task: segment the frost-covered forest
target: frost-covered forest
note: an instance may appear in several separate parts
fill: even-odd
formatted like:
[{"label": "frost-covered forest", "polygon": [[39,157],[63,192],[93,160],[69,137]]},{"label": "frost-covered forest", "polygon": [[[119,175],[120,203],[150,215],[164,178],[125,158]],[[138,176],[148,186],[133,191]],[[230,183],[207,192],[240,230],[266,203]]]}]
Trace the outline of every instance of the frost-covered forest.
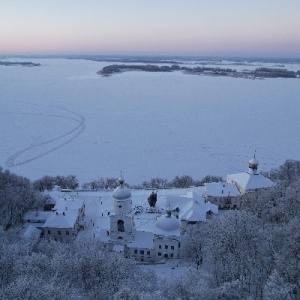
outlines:
[{"label": "frost-covered forest", "polygon": [[288,160],[276,170],[271,170],[267,175],[276,182],[277,186],[258,195],[249,194],[242,197],[242,210],[223,212],[211,219],[203,226],[192,226],[186,235],[186,259],[190,265],[185,274],[164,281],[150,270],[142,268],[133,261],[111,251],[95,240],[77,240],[72,243],[65,243],[43,240],[36,244],[33,240],[21,238],[19,231],[20,217],[26,210],[39,206],[43,200],[32,188],[32,184],[26,179],[2,170],[0,180],[0,213],[1,219],[0,242],[0,299],[164,299],[299,299],[300,295],[300,161]]}]

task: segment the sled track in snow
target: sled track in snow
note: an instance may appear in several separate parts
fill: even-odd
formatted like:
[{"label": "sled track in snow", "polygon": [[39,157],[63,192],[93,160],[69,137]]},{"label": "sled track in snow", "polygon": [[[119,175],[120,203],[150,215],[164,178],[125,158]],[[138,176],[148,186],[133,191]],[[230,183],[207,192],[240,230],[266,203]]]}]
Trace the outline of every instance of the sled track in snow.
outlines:
[{"label": "sled track in snow", "polygon": [[[55,151],[63,147],[75,139],[82,134],[85,129],[85,118],[82,116],[63,107],[50,106],[56,108],[58,108],[65,111],[74,117],[65,116],[50,114],[27,113],[25,114],[35,115],[50,116],[67,119],[74,121],[78,124],[73,128],[69,131],[61,135],[54,138],[41,143],[34,144],[19,151],[10,156],[5,162],[6,167],[13,167],[23,165],[29,163]],[[19,157],[25,153],[29,152],[34,149],[38,149],[41,148],[41,152],[37,155],[28,159],[19,162],[15,162]],[[61,141],[58,145],[54,146],[48,150],[43,150],[43,145],[50,145],[55,142]]]}]

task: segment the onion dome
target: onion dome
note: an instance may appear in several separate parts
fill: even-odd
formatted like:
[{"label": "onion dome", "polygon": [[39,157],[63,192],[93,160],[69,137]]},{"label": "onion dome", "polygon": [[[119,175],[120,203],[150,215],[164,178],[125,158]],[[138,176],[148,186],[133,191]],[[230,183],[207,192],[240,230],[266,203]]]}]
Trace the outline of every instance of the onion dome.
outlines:
[{"label": "onion dome", "polygon": [[166,214],[161,216],[157,218],[156,225],[159,229],[167,231],[169,231],[177,229],[180,227],[180,224],[177,218],[171,214],[169,213]]},{"label": "onion dome", "polygon": [[254,156],[249,162],[249,168],[255,170],[256,170],[259,164],[258,160],[255,158],[255,154]]},{"label": "onion dome", "polygon": [[124,186],[124,180],[121,176],[118,181],[119,181],[120,186],[117,187],[113,192],[113,198],[117,199],[118,200],[123,200],[127,199],[131,197],[131,190]]}]

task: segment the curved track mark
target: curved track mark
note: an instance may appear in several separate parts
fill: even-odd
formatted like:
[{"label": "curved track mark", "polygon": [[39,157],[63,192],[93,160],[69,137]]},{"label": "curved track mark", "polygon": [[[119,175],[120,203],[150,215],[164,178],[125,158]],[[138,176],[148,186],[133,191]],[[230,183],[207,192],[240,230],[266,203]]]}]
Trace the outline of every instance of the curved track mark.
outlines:
[{"label": "curved track mark", "polygon": [[[46,115],[48,116],[53,116],[71,120],[75,121],[79,124],[73,128],[69,131],[59,136],[54,138],[38,144],[34,144],[26,148],[15,153],[8,158],[5,163],[7,167],[12,167],[26,164],[37,159],[42,157],[57,150],[61,148],[75,139],[85,130],[85,119],[84,117],[65,108],[61,107],[52,106],[52,107],[61,109],[66,111],[71,114],[76,116],[79,118],[73,118],[65,116],[56,115]],[[35,148],[39,148],[57,141],[62,139],[62,142],[58,145],[33,157],[23,161],[16,163],[16,159],[20,157],[23,154]],[[45,115],[47,114],[33,114],[34,115]],[[28,113],[23,113],[26,114]]]}]

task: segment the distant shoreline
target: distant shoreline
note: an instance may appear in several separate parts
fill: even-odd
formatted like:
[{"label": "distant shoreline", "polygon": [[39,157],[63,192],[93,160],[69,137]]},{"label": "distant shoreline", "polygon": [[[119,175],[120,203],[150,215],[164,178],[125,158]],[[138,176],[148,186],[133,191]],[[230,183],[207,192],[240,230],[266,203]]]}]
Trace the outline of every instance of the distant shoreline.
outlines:
[{"label": "distant shoreline", "polygon": [[103,69],[97,72],[97,74],[106,77],[112,76],[114,74],[118,74],[131,71],[158,72],[167,72],[180,71],[186,74],[196,75],[215,76],[222,76],[238,78],[254,79],[275,78],[299,78],[300,74],[300,70],[296,72],[292,71],[282,68],[276,68],[260,67],[253,70],[248,70],[238,71],[234,69],[216,67],[200,66],[194,67],[190,67],[180,66],[176,64],[169,66],[159,66],[154,64],[136,65],[114,64],[103,67]]},{"label": "distant shoreline", "polygon": [[4,61],[0,61],[0,66],[17,66],[32,67],[41,66],[41,64],[40,63],[24,62],[16,62]]}]

